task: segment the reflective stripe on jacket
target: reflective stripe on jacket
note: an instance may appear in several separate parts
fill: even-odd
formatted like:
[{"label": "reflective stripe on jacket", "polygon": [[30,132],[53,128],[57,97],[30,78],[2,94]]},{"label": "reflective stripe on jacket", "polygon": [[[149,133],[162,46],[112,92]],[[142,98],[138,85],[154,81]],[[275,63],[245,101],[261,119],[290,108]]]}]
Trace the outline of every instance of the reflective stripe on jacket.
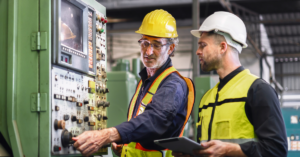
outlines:
[{"label": "reflective stripe on jacket", "polygon": [[247,98],[248,91],[253,82],[258,78],[251,74],[249,70],[245,69],[234,77],[218,92],[218,88],[219,82],[215,87],[211,89],[205,94],[201,100],[199,108],[199,120],[197,124],[197,141],[202,142],[213,140],[220,140],[226,142],[239,143],[244,143],[250,141],[256,140],[256,136],[255,134],[253,125],[249,121],[245,112],[245,105]]},{"label": "reflective stripe on jacket", "polygon": [[[131,118],[134,118],[139,115],[143,113],[146,107],[152,100],[153,95],[155,94],[160,84],[164,79],[165,78],[172,73],[175,72],[183,79],[184,79],[188,87],[188,91],[187,112],[184,124],[182,127],[181,131],[180,136],[182,136],[184,129],[184,127],[188,120],[193,108],[195,98],[195,94],[193,82],[188,78],[182,77],[173,66],[167,69],[159,75],[151,85],[147,93],[142,100],[142,101],[139,105],[139,107],[136,115],[133,115],[134,110],[138,95],[140,90],[142,86],[142,81],[140,81],[137,87],[136,92],[133,97],[129,107],[128,120],[129,122]],[[121,157],[127,157],[131,156],[140,157],[156,157],[162,156],[163,152],[161,151],[153,150],[149,150],[142,147],[140,143],[132,142],[124,145],[122,151]],[[171,151],[168,150],[165,152],[165,156],[171,156]]]}]

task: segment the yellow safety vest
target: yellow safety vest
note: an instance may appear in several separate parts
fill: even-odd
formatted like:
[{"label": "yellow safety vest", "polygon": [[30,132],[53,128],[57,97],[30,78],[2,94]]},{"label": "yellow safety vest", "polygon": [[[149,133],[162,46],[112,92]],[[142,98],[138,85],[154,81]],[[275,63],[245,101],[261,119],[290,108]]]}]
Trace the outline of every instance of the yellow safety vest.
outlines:
[{"label": "yellow safety vest", "polygon": [[[137,87],[136,92],[133,97],[129,107],[128,118],[128,122],[132,118],[137,116],[143,113],[146,107],[152,100],[153,95],[155,94],[161,82],[168,76],[172,73],[175,72],[182,78],[184,79],[187,84],[189,93],[188,92],[187,113],[186,118],[183,126],[181,130],[180,136],[182,136],[184,129],[184,127],[188,120],[190,115],[193,108],[195,98],[195,94],[193,82],[188,78],[182,77],[173,66],[167,69],[158,76],[151,85],[147,93],[142,100],[143,101],[139,104],[139,108],[136,115],[134,117],[133,113],[138,95],[142,85],[142,81],[140,81]],[[162,156],[162,152],[160,151],[154,150],[150,150],[143,148],[141,144],[136,142],[132,142],[124,145],[122,151],[121,157],[158,157]],[[172,151],[168,150],[165,156],[171,156],[171,152]],[[140,104],[143,103],[143,105]]]},{"label": "yellow safety vest", "polygon": [[220,140],[225,142],[229,142],[241,144],[250,141],[256,141],[256,136],[253,126],[248,119],[245,112],[245,105],[247,98],[248,91],[250,87],[257,78],[256,76],[252,75],[248,69],[246,69],[239,73],[235,76],[218,92],[218,88],[219,82],[215,87],[211,89],[205,94],[201,100],[199,108],[199,120],[197,124],[196,123],[198,133],[197,138],[200,142],[204,142],[212,140]]}]

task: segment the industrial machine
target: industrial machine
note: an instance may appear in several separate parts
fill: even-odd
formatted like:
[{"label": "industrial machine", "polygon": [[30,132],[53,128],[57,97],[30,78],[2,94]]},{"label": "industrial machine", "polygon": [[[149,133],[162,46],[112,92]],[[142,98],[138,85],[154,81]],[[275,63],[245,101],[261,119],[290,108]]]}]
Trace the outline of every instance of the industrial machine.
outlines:
[{"label": "industrial machine", "polygon": [[284,121],[286,128],[287,137],[288,145],[288,157],[298,157],[300,153],[300,137],[299,139],[300,131],[300,113],[299,106],[295,106],[293,107],[282,107],[281,109]]},{"label": "industrial machine", "polygon": [[129,60],[121,59],[120,58],[117,62],[116,66],[112,68],[112,71],[107,73],[107,86],[109,87],[110,93],[107,97],[107,100],[114,105],[108,108],[108,115],[112,115],[114,113],[118,113],[118,116],[111,116],[109,121],[108,122],[108,127],[113,127],[122,123],[123,122],[127,121],[127,113],[130,101],[135,92],[137,84],[140,79],[138,73],[140,70],[140,60],[138,59],[133,59],[132,62],[132,72],[130,72]]},{"label": "industrial machine", "polygon": [[[1,35],[0,39],[1,55],[1,85],[0,128],[2,140],[0,149],[13,156],[45,157],[50,156],[82,156],[73,146],[74,142],[71,138],[77,136],[86,131],[93,130],[99,130],[107,128],[107,108],[111,105],[107,100],[108,91],[106,73],[106,10],[101,4],[94,0],[30,0],[26,1],[10,0],[0,1],[1,19]],[[98,151],[95,155],[107,154],[107,145]]]}]

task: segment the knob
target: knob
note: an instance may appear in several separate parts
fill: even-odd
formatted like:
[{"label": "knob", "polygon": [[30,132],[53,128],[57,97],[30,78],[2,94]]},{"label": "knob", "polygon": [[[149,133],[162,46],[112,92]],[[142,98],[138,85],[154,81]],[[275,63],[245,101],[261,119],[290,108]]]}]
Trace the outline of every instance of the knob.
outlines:
[{"label": "knob", "polygon": [[107,87],[105,90],[105,93],[109,93],[109,91]]},{"label": "knob", "polygon": [[110,102],[104,102],[103,108],[104,107],[109,107],[110,106]]},{"label": "knob", "polygon": [[63,120],[57,121],[59,120],[55,119],[54,124],[54,129],[56,130],[61,129],[65,129],[65,121]]},{"label": "knob", "polygon": [[61,142],[63,147],[65,147],[69,146],[69,145],[74,143],[74,141],[72,141],[72,134],[70,131],[69,133],[67,129],[65,129],[62,131],[61,138]]},{"label": "knob", "polygon": [[64,115],[64,119],[65,121],[69,120],[69,115]]},{"label": "knob", "polygon": [[98,108],[99,107],[104,105],[104,101],[99,100],[97,103]]},{"label": "knob", "polygon": [[82,91],[84,90],[83,84],[81,87]]},{"label": "knob", "polygon": [[55,76],[55,81],[59,80],[58,79],[58,76],[56,74]]},{"label": "knob", "polygon": [[89,101],[88,100],[84,100],[84,105],[89,104]]},{"label": "knob", "polygon": [[73,122],[77,120],[76,116],[71,116],[71,121]]},{"label": "knob", "polygon": [[84,122],[88,122],[89,121],[89,117],[87,116],[85,117],[84,118]]},{"label": "knob", "polygon": [[107,120],[109,118],[107,116],[103,116],[103,120]]}]

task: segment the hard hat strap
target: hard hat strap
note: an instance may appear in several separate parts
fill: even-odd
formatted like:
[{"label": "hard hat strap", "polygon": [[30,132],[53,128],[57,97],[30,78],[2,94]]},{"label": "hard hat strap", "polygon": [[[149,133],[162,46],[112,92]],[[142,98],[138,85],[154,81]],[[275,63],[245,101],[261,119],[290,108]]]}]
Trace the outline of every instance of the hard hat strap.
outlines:
[{"label": "hard hat strap", "polygon": [[219,31],[215,31],[215,33],[220,35],[224,36],[225,40],[226,40],[227,44],[237,49],[238,52],[241,53],[242,48],[241,44],[240,44],[233,40],[231,36],[227,33],[226,33]]}]

